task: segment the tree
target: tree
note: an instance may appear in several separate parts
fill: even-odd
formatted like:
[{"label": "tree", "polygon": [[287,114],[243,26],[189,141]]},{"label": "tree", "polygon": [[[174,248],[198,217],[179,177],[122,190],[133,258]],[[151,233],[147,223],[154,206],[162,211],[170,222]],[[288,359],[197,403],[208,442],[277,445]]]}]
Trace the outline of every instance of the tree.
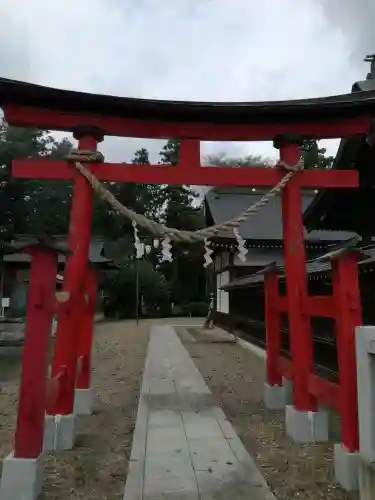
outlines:
[{"label": "tree", "polygon": [[306,139],[303,144],[301,149],[304,160],[305,169],[322,168],[327,169],[331,168],[334,160],[334,156],[326,156],[326,148],[319,148],[317,141],[314,139]]},{"label": "tree", "polygon": [[227,154],[223,152],[219,153],[206,156],[204,163],[208,165],[225,166],[230,166],[234,165],[243,166],[272,166],[272,161],[269,159],[260,155],[255,155],[249,154],[244,157],[233,157],[227,156]]},{"label": "tree", "polygon": [[55,140],[49,133],[41,130],[8,126],[4,121],[0,121],[0,232],[2,240],[9,240],[17,233],[46,234],[53,234],[65,232],[68,224],[68,203],[71,197],[70,183],[58,181],[42,181],[30,179],[14,179],[11,175],[11,160],[18,158],[29,158],[39,156],[52,156],[56,158],[62,158],[71,148],[70,142],[66,139],[59,141]]},{"label": "tree", "polygon": [[[161,269],[170,285],[173,303],[178,304],[188,302],[205,300],[205,274],[203,266],[203,245],[198,243],[192,244],[173,244],[173,263],[163,263]],[[163,187],[163,194],[165,201],[165,209],[163,213],[163,219],[169,227],[193,231],[205,227],[202,206],[194,206],[198,195],[192,191],[190,186],[169,185]],[[180,149],[179,141],[169,140],[164,146],[160,153],[161,162],[177,165],[179,161]]]}]

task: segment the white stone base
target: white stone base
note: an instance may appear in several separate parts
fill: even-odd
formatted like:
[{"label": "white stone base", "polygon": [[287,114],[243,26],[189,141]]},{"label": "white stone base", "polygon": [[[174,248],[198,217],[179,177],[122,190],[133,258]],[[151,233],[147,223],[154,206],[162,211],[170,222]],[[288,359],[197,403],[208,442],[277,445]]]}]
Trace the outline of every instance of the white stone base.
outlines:
[{"label": "white stone base", "polygon": [[320,410],[316,412],[305,412],[297,410],[294,406],[286,406],[286,434],[295,442],[303,443],[316,442],[323,442],[328,440],[328,414],[325,410]]},{"label": "white stone base", "polygon": [[293,405],[293,384],[292,380],[290,380],[284,377],[282,377],[282,384],[284,388],[285,392],[285,404],[288,405]]},{"label": "white stone base", "polygon": [[0,500],[36,500],[42,492],[43,482],[44,467],[42,455],[35,459],[31,459],[15,458],[12,453],[4,459],[0,487]]},{"label": "white stone base", "polygon": [[360,500],[374,500],[375,496],[375,466],[369,464],[365,461],[360,459],[358,460],[359,476],[359,482]]},{"label": "white stone base", "polygon": [[359,488],[359,478],[358,461],[359,457],[358,453],[351,453],[344,449],[341,444],[334,444],[334,463],[335,477],[338,483],[347,491],[357,491]]},{"label": "white stone base", "polygon": [[45,418],[43,451],[46,452],[57,450],[69,450],[74,447],[75,439],[75,414],[70,414],[66,415],[58,415],[54,416],[48,415]]},{"label": "white stone base", "polygon": [[92,388],[85,389],[75,389],[75,398],[74,413],[77,415],[92,415],[93,411],[94,401],[94,392]]},{"label": "white stone base", "polygon": [[273,386],[265,382],[264,387],[264,403],[266,408],[270,410],[283,410],[285,407],[285,388],[282,386]]}]

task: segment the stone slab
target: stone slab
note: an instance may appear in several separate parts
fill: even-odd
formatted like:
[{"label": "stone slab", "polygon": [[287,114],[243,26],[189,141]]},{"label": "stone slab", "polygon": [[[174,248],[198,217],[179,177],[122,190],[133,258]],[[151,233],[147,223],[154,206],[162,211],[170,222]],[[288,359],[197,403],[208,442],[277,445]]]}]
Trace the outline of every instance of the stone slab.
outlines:
[{"label": "stone slab", "polygon": [[75,389],[74,413],[77,415],[89,416],[92,415],[93,411],[95,395],[93,388],[88,388],[84,389]]},{"label": "stone slab", "polygon": [[294,406],[286,406],[285,423],[286,429],[286,433],[294,442],[299,443],[322,442],[328,441],[328,413],[324,410],[320,410],[316,412],[305,412],[297,410]]},{"label": "stone slab", "polygon": [[358,462],[359,470],[359,482],[360,500],[373,500],[375,497],[375,468],[374,464],[369,464],[365,458],[361,457]]},{"label": "stone slab", "polygon": [[44,467],[42,455],[34,459],[28,459],[16,458],[12,453],[4,459],[0,487],[0,500],[36,500],[42,492]]},{"label": "stone slab", "polygon": [[286,400],[285,389],[283,386],[279,386],[271,385],[266,382],[264,385],[264,403],[266,408],[270,410],[281,410],[285,409],[286,404]]},{"label": "stone slab", "polygon": [[256,500],[275,500],[260,473],[221,408],[216,405],[209,389],[172,327],[165,325],[152,326],[141,392],[136,425],[124,496],[124,500],[156,500],[168,498],[168,500],[203,500],[232,498],[238,500],[249,498]]},{"label": "stone slab", "polygon": [[334,444],[334,465],[335,477],[338,483],[347,491],[357,491],[359,488],[359,472],[358,465],[359,453],[351,453],[344,449],[341,444]]}]

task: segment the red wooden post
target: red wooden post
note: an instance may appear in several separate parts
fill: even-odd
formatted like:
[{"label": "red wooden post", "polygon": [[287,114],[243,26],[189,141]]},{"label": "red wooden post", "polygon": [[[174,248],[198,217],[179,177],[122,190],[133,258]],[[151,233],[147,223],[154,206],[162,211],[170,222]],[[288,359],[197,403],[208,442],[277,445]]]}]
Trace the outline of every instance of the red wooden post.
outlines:
[{"label": "red wooden post", "polygon": [[30,281],[28,294],[25,341],[22,364],[22,371],[17,419],[14,448],[14,456],[20,458],[37,458],[42,453],[45,410],[46,404],[46,382],[52,320],[55,309],[55,289],[57,269],[57,254],[52,250],[36,245],[29,248],[32,258],[30,273]]},{"label": "red wooden post", "polygon": [[[293,366],[293,399],[295,408],[300,411],[315,411],[317,407],[315,398],[308,392],[308,375],[314,371],[312,336],[310,318],[307,312],[307,280],[305,267],[306,263],[302,214],[302,203],[300,187],[296,178],[290,181],[283,191],[282,197],[284,244],[284,256],[286,272],[286,287],[289,323],[290,347]],[[292,165],[298,164],[300,157],[300,141],[296,138],[290,141],[285,137],[275,141],[275,147],[280,148],[280,160]]]},{"label": "red wooden post", "polygon": [[[56,339],[55,350],[52,367],[52,377],[56,377],[65,370],[64,383],[59,385],[59,391],[55,402],[47,412],[51,414],[71,414],[73,410],[76,379],[79,338],[79,331],[82,319],[79,309],[82,305],[84,279],[87,267],[91,232],[93,194],[91,187],[84,177],[80,176],[75,180],[71,211],[68,242],[71,253],[67,261],[63,290],[71,294],[67,304],[60,311]],[[79,139],[79,148],[96,150],[98,141],[102,140],[102,136],[98,138],[96,134],[85,133],[81,130],[75,134],[75,138]]]},{"label": "red wooden post", "polygon": [[340,383],[339,392],[341,420],[342,445],[347,451],[352,452],[358,451],[359,447],[357,391],[357,383],[355,339],[355,327],[362,324],[362,316],[357,264],[358,255],[354,252],[348,252],[332,262],[333,272],[333,291],[335,299],[336,317],[337,347]]},{"label": "red wooden post", "polygon": [[87,389],[91,387],[91,361],[92,351],[93,329],[94,318],[97,287],[97,271],[93,268],[88,268],[87,271],[85,281],[85,286],[86,306],[84,309],[84,314],[80,334],[78,354],[79,363],[80,367],[77,380],[77,389]]},{"label": "red wooden post", "polygon": [[278,309],[277,311],[278,289],[278,277],[276,271],[272,270],[265,273],[265,303],[266,325],[266,351],[267,355],[266,359],[267,369],[267,381],[270,386],[282,386],[282,375],[279,366],[280,353],[281,349],[280,316]]}]

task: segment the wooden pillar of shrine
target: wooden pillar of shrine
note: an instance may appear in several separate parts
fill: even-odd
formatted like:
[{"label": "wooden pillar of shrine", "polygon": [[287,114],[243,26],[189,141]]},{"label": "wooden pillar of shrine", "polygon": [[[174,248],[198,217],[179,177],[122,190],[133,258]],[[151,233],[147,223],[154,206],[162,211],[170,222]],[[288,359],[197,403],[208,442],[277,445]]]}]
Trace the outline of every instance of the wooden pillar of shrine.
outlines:
[{"label": "wooden pillar of shrine", "polygon": [[55,292],[57,268],[57,251],[45,245],[37,244],[19,249],[24,253],[28,253],[32,256],[27,303],[25,338],[23,351],[21,380],[19,394],[19,399],[13,452],[4,459],[0,490],[0,496],[2,500],[9,500],[25,498],[36,498],[41,493],[43,477],[43,462],[42,458],[44,423],[47,393],[47,372],[50,350],[50,341],[53,316],[55,312]]},{"label": "wooden pillar of shrine", "polygon": [[[309,376],[314,370],[313,343],[311,325],[307,304],[308,297],[304,235],[302,212],[302,204],[301,187],[296,176],[285,187],[282,194],[282,204],[283,212],[282,216],[284,237],[284,260],[286,272],[286,290],[289,326],[290,351],[292,359],[293,379],[293,406],[286,406],[286,432],[296,442],[323,441],[328,440],[328,420],[327,413],[323,411],[317,411],[317,403],[315,397],[308,390]],[[273,145],[280,150],[280,161],[292,166],[297,165],[301,157],[301,152],[300,148],[303,138],[296,134],[286,134],[276,138]]]},{"label": "wooden pillar of shrine", "polygon": [[333,292],[335,300],[336,314],[336,333],[337,353],[339,368],[340,393],[339,400],[341,419],[341,434],[342,448],[351,453],[358,451],[359,447],[358,418],[356,362],[355,339],[355,327],[362,325],[362,314],[357,264],[359,253],[351,251],[332,261],[333,279]]},{"label": "wooden pillar of shrine", "polygon": [[[46,420],[45,441],[45,449],[70,449],[74,444],[74,403],[77,372],[79,344],[86,313],[85,288],[85,282],[87,274],[93,207],[93,194],[91,186],[83,176],[77,175],[75,179],[70,216],[68,243],[71,254],[67,261],[62,296],[64,303],[60,304],[54,356],[52,364],[52,379],[57,378],[65,371],[64,377],[59,385],[56,397],[53,403],[47,410],[49,416]],[[74,138],[78,140],[78,149],[96,151],[97,145],[103,138],[102,132],[94,127],[78,127],[74,133]],[[93,164],[88,164],[87,168],[93,168]]]},{"label": "wooden pillar of shrine", "polygon": [[83,314],[79,338],[78,355],[78,368],[77,381],[75,393],[75,413],[78,415],[89,415],[93,412],[94,396],[91,384],[91,380],[92,362],[91,364],[92,354],[93,330],[97,289],[98,274],[96,269],[92,267],[88,267],[86,273],[84,283],[84,290],[85,304],[82,312]]}]

